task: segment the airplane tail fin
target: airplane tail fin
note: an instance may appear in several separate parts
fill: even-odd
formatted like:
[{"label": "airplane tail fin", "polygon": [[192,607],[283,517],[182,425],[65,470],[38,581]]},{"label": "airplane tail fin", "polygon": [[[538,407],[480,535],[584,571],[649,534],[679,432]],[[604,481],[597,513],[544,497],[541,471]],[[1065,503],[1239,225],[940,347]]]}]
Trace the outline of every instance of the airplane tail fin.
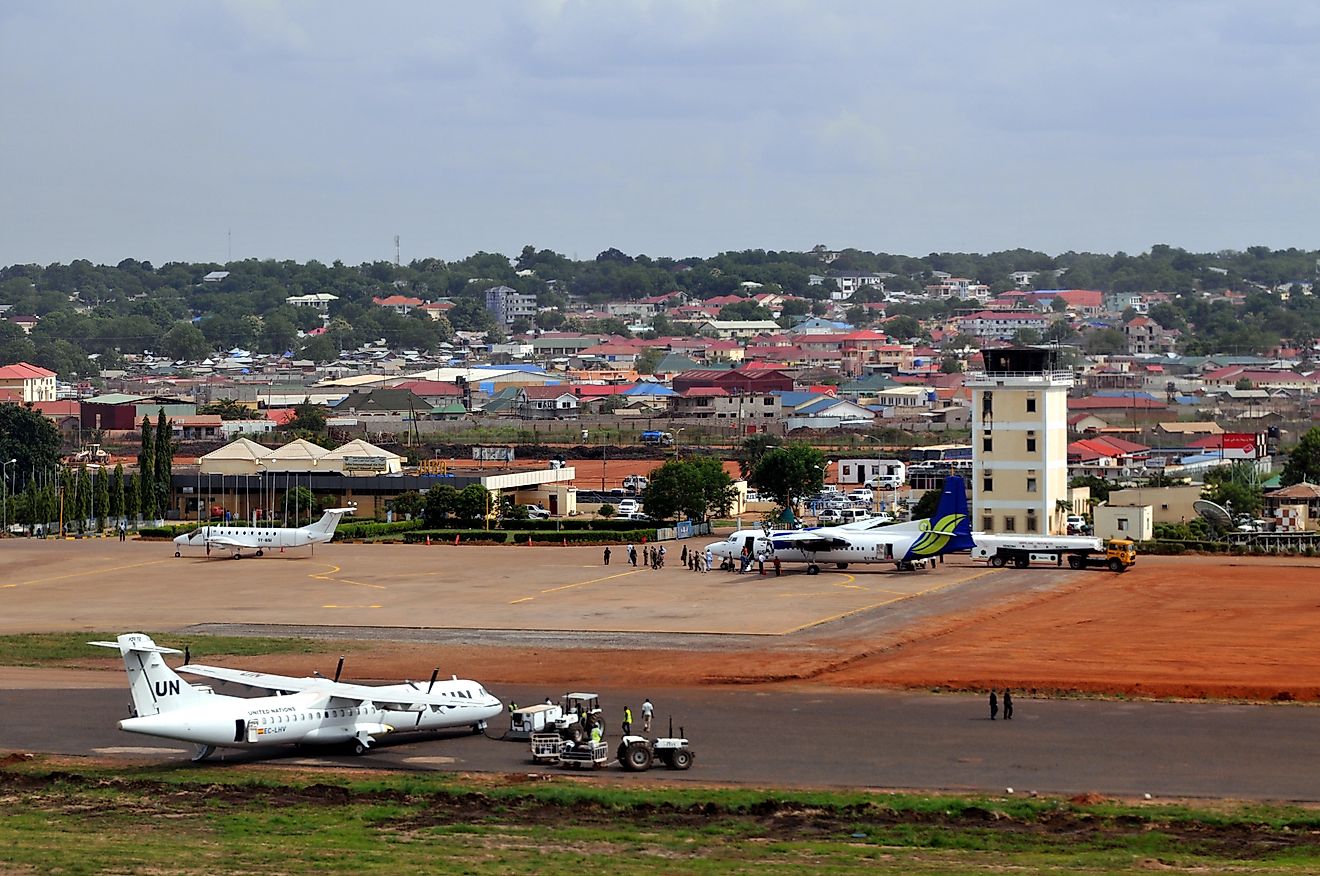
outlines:
[{"label": "airplane tail fin", "polygon": [[138,633],[120,635],[115,642],[89,642],[90,645],[118,649],[122,654],[128,676],[135,717],[158,714],[195,705],[208,694],[196,689],[172,670],[165,662],[162,655],[182,653],[175,649],[157,646],[148,636]]},{"label": "airplane tail fin", "polygon": [[972,535],[970,512],[967,499],[965,481],[961,476],[950,475],[945,478],[943,490],[935,513],[930,522],[930,529],[940,532],[951,533],[951,537],[942,552],[970,551],[975,545]]},{"label": "airplane tail fin", "polygon": [[327,509],[321,518],[307,527],[307,531],[313,535],[329,537],[333,534],[342,517],[347,514],[356,513],[356,508],[351,507],[347,508]]}]

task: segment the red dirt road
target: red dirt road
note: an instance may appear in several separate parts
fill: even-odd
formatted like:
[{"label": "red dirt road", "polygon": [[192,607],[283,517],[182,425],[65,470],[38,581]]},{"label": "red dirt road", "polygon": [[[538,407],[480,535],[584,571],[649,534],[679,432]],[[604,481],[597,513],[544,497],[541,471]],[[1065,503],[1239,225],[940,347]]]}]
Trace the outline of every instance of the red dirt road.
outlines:
[{"label": "red dirt road", "polygon": [[843,685],[973,688],[1007,686],[1044,691],[1079,691],[1162,697],[1319,700],[1320,691],[1320,562],[1304,559],[1142,557],[1137,568],[1121,576],[1097,572],[1050,593],[1022,599],[952,623],[830,675],[831,682]]}]

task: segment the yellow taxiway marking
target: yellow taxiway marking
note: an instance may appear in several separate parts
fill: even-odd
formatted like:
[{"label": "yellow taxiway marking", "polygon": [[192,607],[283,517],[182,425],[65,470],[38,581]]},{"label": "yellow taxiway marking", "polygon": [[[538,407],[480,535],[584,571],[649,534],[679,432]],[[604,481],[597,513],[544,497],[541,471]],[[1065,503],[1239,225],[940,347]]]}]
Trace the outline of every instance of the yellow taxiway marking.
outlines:
[{"label": "yellow taxiway marking", "polygon": [[349,605],[327,604],[322,606],[322,608],[327,609],[378,609],[382,607],[382,604],[359,605]]},{"label": "yellow taxiway marking", "polygon": [[[538,591],[542,594],[548,594],[566,590],[636,574],[643,570],[639,568],[620,573],[567,584]],[[528,596],[510,602],[507,604],[516,604],[532,600],[536,597]]]},{"label": "yellow taxiway marking", "polygon": [[169,562],[165,559],[108,567],[99,567],[79,572],[70,573],[62,575],[31,579],[15,583],[0,585],[0,589],[9,589],[17,587],[87,576],[103,574],[107,572],[123,570]]},{"label": "yellow taxiway marking", "polygon": [[307,576],[314,579],[336,582],[340,582],[368,588],[382,590],[386,589],[383,585],[367,583],[344,578],[335,578],[333,574],[339,572],[341,567],[330,564],[325,564],[329,567],[329,571],[325,573],[312,573]]},{"label": "yellow taxiway marking", "polygon": [[539,591],[543,594],[556,592],[622,577],[638,573],[641,569],[636,569],[625,572],[568,584]]},{"label": "yellow taxiway marking", "polygon": [[[953,585],[966,583],[988,574],[990,570],[986,570],[974,575],[954,581],[949,581],[920,590],[907,593],[900,593],[887,599],[865,605],[834,615],[808,622],[783,631],[779,635],[787,635],[820,625],[842,619],[898,601],[935,592]],[[894,591],[881,591],[892,593]]]}]

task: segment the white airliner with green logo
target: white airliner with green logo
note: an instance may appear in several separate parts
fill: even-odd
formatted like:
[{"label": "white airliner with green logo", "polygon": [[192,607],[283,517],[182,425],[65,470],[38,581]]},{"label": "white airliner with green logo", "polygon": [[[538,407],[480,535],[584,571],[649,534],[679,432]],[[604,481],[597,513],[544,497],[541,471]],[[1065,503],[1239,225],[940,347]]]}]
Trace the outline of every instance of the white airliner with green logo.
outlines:
[{"label": "white airliner with green logo", "polygon": [[865,528],[865,523],[800,530],[739,530],[724,540],[707,546],[713,555],[738,562],[746,547],[755,560],[807,563],[808,574],[818,574],[821,565],[832,564],[841,569],[856,563],[892,563],[900,570],[913,570],[920,561],[933,559],[945,553],[971,551],[973,545],[964,480],[951,474],[946,480],[934,517],[905,523]]}]

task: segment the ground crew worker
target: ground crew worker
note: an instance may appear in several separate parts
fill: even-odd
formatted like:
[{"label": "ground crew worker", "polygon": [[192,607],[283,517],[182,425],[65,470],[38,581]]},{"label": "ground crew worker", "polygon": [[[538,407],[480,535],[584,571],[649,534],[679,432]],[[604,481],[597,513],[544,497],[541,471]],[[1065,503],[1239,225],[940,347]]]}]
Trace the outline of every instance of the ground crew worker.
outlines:
[{"label": "ground crew worker", "polygon": [[628,735],[630,733],[632,722],[632,713],[630,707],[626,706],[624,710],[624,716],[622,724],[622,731],[624,735]]},{"label": "ground crew worker", "polygon": [[590,740],[594,746],[602,741],[602,727],[598,724],[593,724],[590,734]]},{"label": "ground crew worker", "polygon": [[1013,716],[1013,704],[1011,690],[1006,688],[1003,693],[1003,716],[1004,720],[1011,720]]},{"label": "ground crew worker", "polygon": [[989,696],[990,719],[995,721],[999,710],[998,698],[995,690],[991,689]]},{"label": "ground crew worker", "polygon": [[653,705],[648,697],[644,699],[642,706],[642,711],[644,728],[644,732],[650,733],[653,714]]}]

